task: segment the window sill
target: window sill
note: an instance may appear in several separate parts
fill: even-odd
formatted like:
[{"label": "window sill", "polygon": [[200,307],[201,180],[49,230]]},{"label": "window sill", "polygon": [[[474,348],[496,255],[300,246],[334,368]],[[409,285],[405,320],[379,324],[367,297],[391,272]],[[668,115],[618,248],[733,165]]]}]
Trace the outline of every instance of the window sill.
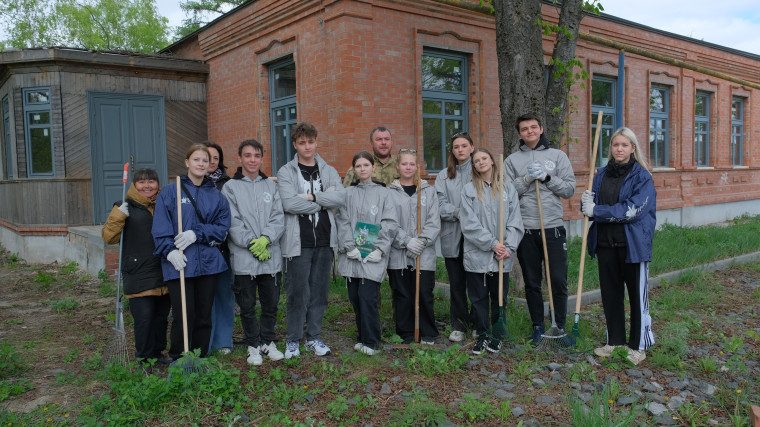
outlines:
[{"label": "window sill", "polygon": [[652,172],[666,172],[673,171],[677,170],[675,168],[665,167],[656,167],[652,169]]},{"label": "window sill", "polygon": [[749,166],[739,165],[732,165],[732,168],[735,169],[749,169]]},{"label": "window sill", "polygon": [[714,170],[715,168],[711,166],[698,166],[697,169],[700,170]]}]

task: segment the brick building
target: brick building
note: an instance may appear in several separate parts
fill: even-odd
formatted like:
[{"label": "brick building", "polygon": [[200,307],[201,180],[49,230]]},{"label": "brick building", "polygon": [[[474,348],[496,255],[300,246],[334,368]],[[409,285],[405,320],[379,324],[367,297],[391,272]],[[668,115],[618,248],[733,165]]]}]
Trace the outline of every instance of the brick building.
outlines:
[{"label": "brick building", "polygon": [[[476,142],[500,152],[501,142],[494,18],[471,5],[443,0],[368,0],[302,1],[259,0],[246,3],[165,50],[182,57],[206,61],[210,69],[207,90],[208,136],[233,154],[238,141],[253,137],[263,142],[269,151],[266,168],[272,171],[292,157],[288,126],[300,119],[314,123],[320,131],[321,154],[341,172],[347,170],[353,153],[368,148],[368,132],[378,124],[391,128],[397,148],[419,146],[431,175],[443,167],[446,137],[460,129],[468,130]],[[621,125],[632,128],[649,156],[658,193],[658,219],[677,224],[701,224],[727,219],[743,213],[760,214],[760,145],[760,108],[754,106],[760,82],[760,57],[646,27],[608,15],[584,17],[581,32],[577,55],[591,75],[592,83],[574,89],[576,111],[571,114],[571,142],[562,144],[572,161],[580,185],[586,182],[593,132],[592,115],[604,110],[602,160],[609,134]],[[602,45],[594,37],[633,46],[647,52],[704,67],[705,73]],[[578,224],[579,196],[569,201],[565,219]],[[542,12],[547,20],[556,20],[557,10],[546,3]],[[546,36],[543,45],[547,61],[551,53],[552,39]]]}]

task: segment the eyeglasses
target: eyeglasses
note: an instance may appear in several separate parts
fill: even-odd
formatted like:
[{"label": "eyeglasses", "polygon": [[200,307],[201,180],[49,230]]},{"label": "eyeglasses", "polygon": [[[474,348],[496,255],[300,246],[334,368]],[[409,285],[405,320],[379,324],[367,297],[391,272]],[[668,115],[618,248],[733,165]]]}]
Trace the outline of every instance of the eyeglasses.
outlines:
[{"label": "eyeglasses", "polygon": [[417,152],[417,150],[415,149],[409,149],[403,148],[399,150],[399,153],[409,153],[416,154]]},{"label": "eyeglasses", "polygon": [[459,132],[452,135],[451,138],[452,141],[456,139],[456,138],[469,136],[469,133],[467,132]]}]

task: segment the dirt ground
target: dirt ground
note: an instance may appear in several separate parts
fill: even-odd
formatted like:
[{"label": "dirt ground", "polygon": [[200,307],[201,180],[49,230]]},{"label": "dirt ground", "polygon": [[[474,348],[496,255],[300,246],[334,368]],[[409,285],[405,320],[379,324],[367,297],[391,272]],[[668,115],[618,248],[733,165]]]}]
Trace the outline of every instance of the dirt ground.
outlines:
[{"label": "dirt ground", "polygon": [[[28,265],[2,250],[0,254],[0,342],[11,343],[23,356],[23,362],[28,368],[19,375],[31,381],[33,387],[19,396],[13,396],[0,403],[0,412],[28,413],[43,405],[54,405],[74,411],[84,398],[104,392],[108,387],[94,378],[95,367],[112,334],[115,300],[103,281],[61,265]],[[696,368],[696,360],[710,355],[719,361],[726,361],[725,340],[689,339],[690,354],[687,369],[674,378],[691,378],[692,383],[703,382],[720,387],[742,387],[757,404],[760,373],[760,342],[758,338],[760,306],[757,290],[760,283],[760,268],[731,268],[711,275],[723,288],[723,295],[710,311],[697,314],[704,335],[738,336],[742,331],[757,331],[743,336],[742,358],[748,362],[745,371],[729,369],[706,373]],[[505,349],[501,355],[489,355],[468,364],[461,376],[431,378],[416,376],[391,384],[391,392],[384,396],[374,414],[373,423],[383,426],[398,404],[393,398],[413,387],[428,389],[430,398],[449,407],[461,400],[464,393],[501,379],[516,386],[510,393],[515,406],[519,405],[525,414],[520,418],[528,424],[563,425],[568,421],[567,394],[576,392],[569,376],[559,381],[552,381],[553,373],[545,370],[534,376],[546,380],[544,384],[516,379],[517,368],[510,356],[518,350]],[[352,352],[353,339],[345,333],[346,325],[353,325],[353,313],[344,313],[332,325],[325,325],[324,340],[333,346],[333,354],[326,359],[340,364],[340,353]],[[666,385],[675,381],[672,373],[646,361],[638,367],[650,381],[664,384],[664,390],[657,392],[666,397],[677,395],[679,390]],[[625,389],[638,388],[636,375],[593,363],[593,369],[598,383],[613,375]],[[399,375],[399,370],[392,368],[394,360],[405,357],[385,352],[387,361],[375,368],[387,371],[369,378],[389,378]],[[571,354],[559,353],[551,361],[567,365],[594,359],[590,354]],[[728,410],[715,404],[709,418],[720,424],[729,420]],[[305,360],[299,369],[288,369],[293,378],[309,376],[312,362]],[[248,369],[243,356],[224,360],[244,372]],[[585,316],[600,318],[600,307],[584,307]],[[643,412],[641,420],[653,424],[660,422],[655,415]],[[130,350],[133,342],[128,319],[127,324],[127,342]],[[554,397],[556,404],[539,402],[541,396]],[[372,382],[378,396],[382,381]],[[66,381],[67,378],[88,378],[86,382]],[[655,300],[660,290],[654,289],[650,299]],[[665,320],[654,318],[655,326]]]}]

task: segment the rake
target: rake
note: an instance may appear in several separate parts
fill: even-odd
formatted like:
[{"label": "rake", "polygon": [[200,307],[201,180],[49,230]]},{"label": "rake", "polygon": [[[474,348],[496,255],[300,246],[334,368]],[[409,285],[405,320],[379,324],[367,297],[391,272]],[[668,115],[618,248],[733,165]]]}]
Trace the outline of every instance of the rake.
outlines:
[{"label": "rake", "polygon": [[[106,359],[112,363],[119,364],[126,367],[129,361],[129,353],[127,347],[123,315],[123,305],[121,301],[122,283],[122,258],[124,235],[124,229],[122,228],[119,246],[119,260],[117,278],[116,309],[115,314],[115,323],[108,341],[106,353],[107,355]],[[128,178],[128,172],[129,162],[124,164],[123,175],[123,181],[122,202],[125,202],[126,192],[126,185]]]},{"label": "rake", "polygon": [[[499,311],[499,316],[496,322],[492,327],[491,335],[498,340],[504,340],[508,333],[506,325],[506,317],[504,304],[503,285],[503,259],[499,259],[498,266],[498,289]],[[500,188],[499,197],[499,243],[504,245],[504,195],[503,174],[500,174],[499,183]],[[503,155],[500,155],[498,168],[503,166]]]},{"label": "rake", "polygon": [[[574,324],[570,334],[577,340],[582,339],[579,329],[580,309],[581,307],[583,280],[587,247],[588,231],[589,217],[584,215],[584,219],[581,250],[579,268]],[[598,115],[591,160],[590,161],[588,182],[586,189],[592,189],[595,166],[599,143],[601,126],[603,115],[601,110]]]},{"label": "rake", "polygon": [[564,348],[575,344],[575,340],[559,329],[556,323],[551,284],[551,280],[549,260],[543,218],[539,183],[536,179],[536,192],[539,214],[540,229],[542,240],[544,258],[545,272],[548,290],[550,308],[551,326],[541,337],[539,341],[536,345],[536,350],[543,350],[555,348]]}]

